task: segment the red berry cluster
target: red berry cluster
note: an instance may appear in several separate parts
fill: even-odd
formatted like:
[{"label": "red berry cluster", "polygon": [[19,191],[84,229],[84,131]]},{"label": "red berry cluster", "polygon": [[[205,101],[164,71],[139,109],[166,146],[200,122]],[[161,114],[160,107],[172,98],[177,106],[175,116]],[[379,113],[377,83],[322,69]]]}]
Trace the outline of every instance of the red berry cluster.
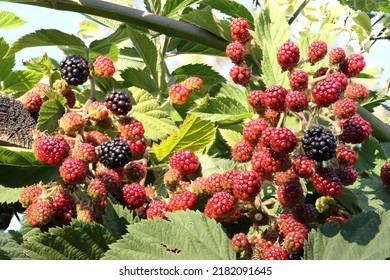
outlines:
[{"label": "red berry cluster", "polygon": [[245,46],[252,40],[252,35],[249,33],[250,27],[246,20],[242,18],[236,18],[231,22],[230,27],[231,35],[234,41],[234,42],[228,44],[225,51],[227,55],[234,64],[229,73],[234,83],[245,86],[248,85],[250,78],[250,69],[244,65],[244,61],[246,56],[246,51]]},{"label": "red berry cluster", "polygon": [[200,77],[194,76],[192,76],[185,79],[185,80],[180,83],[176,83],[172,85],[168,88],[168,94],[170,98],[170,101],[174,104],[181,105],[187,103],[190,93],[196,92],[200,90],[202,90],[201,89],[203,85],[203,81]]},{"label": "red berry cluster", "polygon": [[[68,110],[58,119],[58,128],[51,136],[35,130],[32,148],[36,160],[42,163],[58,167],[60,178],[47,184],[39,183],[25,187],[21,193],[19,199],[26,211],[28,222],[34,226],[57,226],[68,224],[73,218],[89,222],[101,222],[110,194],[120,203],[131,210],[140,208],[145,209],[150,199],[146,194],[144,184],[147,174],[147,158],[142,158],[147,148],[147,142],[144,136],[145,130],[141,122],[128,115],[132,107],[130,95],[121,90],[113,90],[106,95],[105,102],[93,100],[86,102],[83,108]],[[35,85],[31,91],[23,98],[25,107],[39,116],[39,110],[44,103],[56,94],[62,94],[67,100],[66,105],[71,109],[76,103],[74,92],[65,79],[58,79],[51,85],[40,83]],[[92,75],[107,78],[112,76],[116,70],[112,61],[107,56],[98,56],[93,60],[91,68]],[[85,61],[80,57],[70,56],[64,60],[64,66],[60,69],[62,74],[75,81],[82,81],[85,77],[77,77],[77,71],[71,71],[73,67],[84,67],[88,64],[78,65],[71,65],[72,60]],[[201,81],[194,79],[188,79],[188,86],[195,90],[201,85]],[[113,138],[112,130],[117,133]]]}]

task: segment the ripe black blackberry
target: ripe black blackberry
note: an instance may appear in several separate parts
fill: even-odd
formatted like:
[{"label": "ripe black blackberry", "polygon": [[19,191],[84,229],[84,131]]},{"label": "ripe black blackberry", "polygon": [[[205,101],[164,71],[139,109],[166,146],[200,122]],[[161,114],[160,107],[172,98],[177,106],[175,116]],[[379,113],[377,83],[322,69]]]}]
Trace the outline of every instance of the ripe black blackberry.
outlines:
[{"label": "ripe black blackberry", "polygon": [[335,138],[333,134],[330,130],[320,126],[316,126],[310,128],[306,131],[302,140],[302,145],[306,155],[311,159],[316,160],[314,161],[320,162],[331,159],[335,155],[337,146]]},{"label": "ripe black blackberry", "polygon": [[113,114],[118,115],[126,115],[132,108],[132,106],[130,98],[126,93],[120,90],[114,90],[107,94],[107,95],[105,99],[106,103],[106,106]]},{"label": "ripe black blackberry", "polygon": [[66,57],[61,61],[60,66],[61,77],[70,85],[76,86],[81,85],[86,82],[89,76],[90,72],[88,62],[86,59],[79,55],[72,55]]},{"label": "ripe black blackberry", "polygon": [[99,162],[108,168],[112,169],[116,169],[124,166],[130,161],[132,156],[131,151],[127,143],[118,138],[114,138],[116,139],[111,139],[104,142],[98,147],[98,156]]}]

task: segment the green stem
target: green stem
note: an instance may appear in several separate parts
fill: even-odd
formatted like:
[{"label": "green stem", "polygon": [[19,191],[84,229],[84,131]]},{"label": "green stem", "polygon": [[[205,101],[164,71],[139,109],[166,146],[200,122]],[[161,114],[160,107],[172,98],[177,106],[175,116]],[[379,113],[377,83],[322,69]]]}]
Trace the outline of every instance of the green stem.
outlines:
[{"label": "green stem", "polygon": [[390,142],[390,126],[386,124],[362,106],[358,106],[358,110],[357,111],[363,118],[369,122],[373,131],[373,136],[382,142]]},{"label": "green stem", "polygon": [[140,10],[124,6],[97,0],[81,0],[77,1],[61,0],[56,1],[56,6],[52,5],[51,1],[34,1],[28,2],[15,0],[17,1],[10,1],[8,2],[25,4],[60,10],[82,13],[99,16],[150,29],[164,34],[171,37],[176,37],[195,42],[218,50],[225,51],[228,42],[224,39],[206,30],[191,24],[169,18],[155,14],[150,13]]},{"label": "green stem", "polygon": [[311,0],[305,0],[298,8],[294,13],[290,19],[288,21],[289,25],[291,25],[299,15],[305,7],[310,1]]}]

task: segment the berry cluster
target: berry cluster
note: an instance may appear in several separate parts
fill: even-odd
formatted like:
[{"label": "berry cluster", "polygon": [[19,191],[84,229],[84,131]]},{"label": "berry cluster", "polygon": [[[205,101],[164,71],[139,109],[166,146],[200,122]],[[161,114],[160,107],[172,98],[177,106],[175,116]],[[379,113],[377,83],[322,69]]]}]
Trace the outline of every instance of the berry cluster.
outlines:
[{"label": "berry cluster", "polygon": [[[146,189],[143,185],[147,175],[147,159],[142,158],[147,148],[147,142],[144,136],[145,131],[141,122],[128,115],[132,108],[131,97],[125,91],[118,89],[107,93],[104,102],[93,100],[86,102],[83,108],[73,108],[76,103],[76,95],[72,86],[80,86],[93,76],[107,78],[112,76],[115,71],[115,66],[109,58],[104,56],[99,56],[94,59],[90,68],[87,60],[79,55],[65,57],[61,63],[59,71],[62,77],[49,85],[41,83],[35,85],[22,99],[25,108],[39,116],[41,105],[59,93],[67,100],[66,106],[73,109],[65,112],[58,120],[58,129],[50,135],[38,131],[34,132],[32,149],[36,160],[42,163],[58,167],[60,178],[46,184],[40,183],[25,187],[21,193],[19,199],[26,211],[28,222],[34,226],[57,226],[68,224],[73,218],[89,222],[101,222],[101,216],[108,202],[109,193],[120,203],[131,210],[141,208],[147,205],[149,198],[146,194]],[[196,87],[196,82],[189,80],[189,86]],[[116,135],[112,135],[112,131],[116,131]]]},{"label": "berry cluster", "polygon": [[[221,212],[234,216],[228,209],[238,209],[241,213],[252,221],[254,226],[268,225],[268,229],[260,235],[240,232],[232,237],[232,249],[238,253],[243,253],[246,259],[288,259],[302,254],[304,243],[310,229],[321,223],[336,221],[342,224],[349,217],[335,198],[341,195],[343,188],[352,184],[357,180],[358,173],[353,166],[358,160],[354,147],[364,142],[372,133],[371,124],[358,114],[358,104],[368,97],[368,90],[363,84],[357,83],[354,79],[365,67],[364,57],[358,53],[347,56],[343,48],[329,49],[324,41],[312,41],[304,51],[291,41],[283,44],[279,47],[275,58],[282,72],[287,72],[289,77],[289,88],[277,84],[251,90],[246,98],[255,114],[254,118],[245,122],[242,128],[242,139],[231,147],[231,157],[239,163],[248,163],[250,170],[223,173],[221,181],[232,182],[210,193],[208,185],[209,178],[196,178],[191,185],[194,192],[200,195],[217,195],[222,191],[232,194],[235,199],[234,203],[225,198],[226,204],[214,202],[216,206]],[[226,46],[226,53],[234,65],[229,72],[234,83],[249,87],[250,75],[249,69],[245,67],[246,45],[251,39],[248,22],[241,18],[231,21],[231,35],[235,41]],[[271,220],[259,195],[264,186],[272,186],[276,188],[276,203],[272,204],[280,210]],[[381,169],[381,178],[385,186],[390,186],[389,160]],[[283,125],[287,115],[299,119],[300,127],[293,130]],[[221,222],[232,221],[211,213],[211,207],[207,205],[206,215]],[[304,70],[306,64],[313,66],[325,63],[328,67],[320,67],[312,73]],[[312,190],[304,188],[304,186],[312,186]],[[310,193],[310,199],[305,198]]]},{"label": "berry cluster", "polygon": [[200,77],[194,76],[192,76],[185,79],[185,80],[180,83],[172,84],[168,89],[168,93],[171,103],[175,104],[180,105],[187,103],[190,93],[192,93],[200,91],[203,85],[203,81]]}]

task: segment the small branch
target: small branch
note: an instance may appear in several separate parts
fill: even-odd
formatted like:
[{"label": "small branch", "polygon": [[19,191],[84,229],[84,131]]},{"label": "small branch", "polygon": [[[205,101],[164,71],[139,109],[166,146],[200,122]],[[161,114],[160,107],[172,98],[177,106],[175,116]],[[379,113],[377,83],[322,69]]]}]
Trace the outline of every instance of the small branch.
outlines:
[{"label": "small branch", "polygon": [[310,1],[311,0],[304,0],[303,2],[294,13],[290,19],[288,20],[288,24],[291,25],[299,15],[306,6]]},{"label": "small branch", "polygon": [[155,14],[121,5],[98,0],[82,0],[76,1],[60,0],[56,0],[56,5],[52,5],[52,1],[34,1],[28,2],[15,0],[7,2],[24,4],[60,10],[89,14],[119,21],[132,25],[139,26],[164,34],[171,37],[175,37],[198,43],[221,51],[225,51],[228,42],[224,39],[200,27],[191,24]]},{"label": "small branch", "polygon": [[306,130],[309,129],[313,121],[316,114],[317,114],[319,110],[320,109],[316,106],[313,112],[310,113],[310,117],[308,121],[306,126]]}]

